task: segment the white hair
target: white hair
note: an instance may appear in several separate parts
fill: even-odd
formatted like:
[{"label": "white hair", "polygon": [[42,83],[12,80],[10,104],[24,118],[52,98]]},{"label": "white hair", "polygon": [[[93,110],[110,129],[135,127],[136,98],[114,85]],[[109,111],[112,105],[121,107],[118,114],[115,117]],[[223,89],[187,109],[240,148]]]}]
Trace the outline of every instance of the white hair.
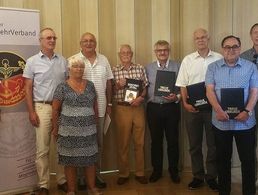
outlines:
[{"label": "white hair", "polygon": [[84,61],[82,59],[74,57],[72,57],[68,59],[68,68],[72,68],[70,67],[76,64],[83,64],[84,66]]}]

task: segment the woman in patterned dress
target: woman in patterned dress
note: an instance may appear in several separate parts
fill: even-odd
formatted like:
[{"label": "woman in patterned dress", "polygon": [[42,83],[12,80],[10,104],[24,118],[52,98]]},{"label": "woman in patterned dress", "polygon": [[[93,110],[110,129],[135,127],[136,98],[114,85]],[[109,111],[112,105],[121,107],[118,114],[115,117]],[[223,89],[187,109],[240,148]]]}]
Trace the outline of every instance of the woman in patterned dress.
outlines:
[{"label": "woman in patterned dress", "polygon": [[59,84],[54,94],[54,97],[52,105],[53,109],[53,134],[57,141],[57,148],[59,160],[59,164],[63,165],[68,185],[68,195],[72,195],[75,194],[76,178],[76,171],[77,167],[84,167],[85,171],[85,175],[89,191],[88,194],[95,195],[103,194],[95,187],[95,179],[96,169],[95,165],[97,161],[98,150],[97,141],[97,132],[96,125],[98,116],[97,111],[96,91],[93,83],[82,78],[85,66],[83,61],[72,58],[68,61],[69,75],[69,79],[65,82]]}]

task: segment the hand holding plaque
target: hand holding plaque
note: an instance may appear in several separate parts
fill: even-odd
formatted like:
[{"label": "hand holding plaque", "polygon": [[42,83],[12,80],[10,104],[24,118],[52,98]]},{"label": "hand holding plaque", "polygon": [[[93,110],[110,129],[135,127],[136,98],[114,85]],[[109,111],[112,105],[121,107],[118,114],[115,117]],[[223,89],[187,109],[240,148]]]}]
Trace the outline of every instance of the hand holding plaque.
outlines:
[{"label": "hand holding plaque", "polygon": [[142,90],[142,82],[143,82],[142,80],[130,79],[127,78],[126,81],[125,89],[124,94],[124,102],[128,102],[129,103],[133,100],[137,98]]},{"label": "hand holding plaque", "polygon": [[158,70],[156,76],[155,86],[154,95],[157,96],[168,96],[172,93],[174,93],[175,89],[175,81],[176,77],[175,72],[168,71],[164,71]]},{"label": "hand holding plaque", "polygon": [[221,106],[224,111],[229,115],[229,119],[233,119],[245,108],[244,105],[244,88],[222,88],[221,91]]},{"label": "hand holding plaque", "polygon": [[192,105],[195,108],[199,110],[209,110],[211,109],[211,105],[210,105],[206,96],[206,93],[205,82],[202,82],[198,83],[186,86],[188,95],[189,96],[188,103]]}]

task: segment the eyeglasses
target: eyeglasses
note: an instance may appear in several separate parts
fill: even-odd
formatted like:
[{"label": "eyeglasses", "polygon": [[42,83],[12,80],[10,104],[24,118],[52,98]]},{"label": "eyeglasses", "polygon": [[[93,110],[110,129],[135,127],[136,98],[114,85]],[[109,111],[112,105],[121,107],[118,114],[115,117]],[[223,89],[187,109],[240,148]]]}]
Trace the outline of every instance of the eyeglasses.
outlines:
[{"label": "eyeglasses", "polygon": [[58,38],[54,36],[48,36],[46,37],[42,37],[42,39],[51,40],[53,39],[54,41]]},{"label": "eyeglasses", "polygon": [[81,43],[84,44],[92,44],[97,43],[93,40],[91,39],[89,40],[82,40]]},{"label": "eyeglasses", "polygon": [[258,54],[254,54],[253,57],[254,58],[253,63],[257,64],[257,62]]},{"label": "eyeglasses", "polygon": [[158,53],[160,53],[165,52],[163,53],[168,52],[169,52],[169,49],[158,49],[154,50]]},{"label": "eyeglasses", "polygon": [[120,52],[118,53],[122,56],[128,56],[132,54],[132,52]]},{"label": "eyeglasses", "polygon": [[234,51],[238,49],[239,48],[241,47],[238,45],[236,45],[230,46],[227,45],[222,48],[225,49],[227,51],[233,50]]}]

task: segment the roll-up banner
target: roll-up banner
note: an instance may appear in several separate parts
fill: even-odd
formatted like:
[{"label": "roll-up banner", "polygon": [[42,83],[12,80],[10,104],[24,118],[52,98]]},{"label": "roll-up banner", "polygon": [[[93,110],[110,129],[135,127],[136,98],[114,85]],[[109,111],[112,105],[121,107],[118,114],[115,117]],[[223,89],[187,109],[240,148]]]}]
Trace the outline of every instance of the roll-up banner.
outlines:
[{"label": "roll-up banner", "polygon": [[0,194],[15,194],[26,191],[31,191],[37,187],[37,175],[35,163],[35,132],[29,121],[25,98],[24,80],[22,75],[26,62],[27,58],[35,54],[39,51],[39,12],[38,10],[34,10],[7,8],[0,7]]}]

